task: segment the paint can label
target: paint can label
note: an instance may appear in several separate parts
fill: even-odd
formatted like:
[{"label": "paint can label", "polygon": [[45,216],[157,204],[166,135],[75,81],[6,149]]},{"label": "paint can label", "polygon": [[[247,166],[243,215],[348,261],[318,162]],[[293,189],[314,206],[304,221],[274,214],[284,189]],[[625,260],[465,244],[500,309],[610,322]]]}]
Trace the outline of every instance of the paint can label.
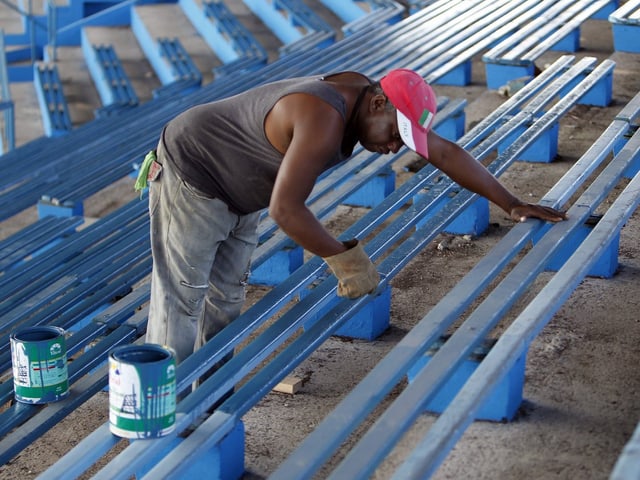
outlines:
[{"label": "paint can label", "polygon": [[116,348],[109,354],[109,410],[110,432],[124,438],[157,438],[172,432],[175,426],[176,396],[175,357],[171,351],[158,345],[151,344],[131,345]]},{"label": "paint can label", "polygon": [[10,341],[11,349],[14,390],[16,400],[23,403],[40,404],[58,401],[68,395],[68,378],[65,335],[64,330],[58,327],[43,326],[24,329],[11,335]]}]

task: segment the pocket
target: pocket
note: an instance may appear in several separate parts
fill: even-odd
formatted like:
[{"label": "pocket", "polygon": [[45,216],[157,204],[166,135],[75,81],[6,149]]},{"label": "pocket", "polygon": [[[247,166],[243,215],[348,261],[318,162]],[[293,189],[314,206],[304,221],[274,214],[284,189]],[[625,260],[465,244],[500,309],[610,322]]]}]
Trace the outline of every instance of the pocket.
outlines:
[{"label": "pocket", "polygon": [[152,216],[156,213],[159,205],[162,189],[163,182],[161,176],[154,181],[149,184],[149,215]]}]

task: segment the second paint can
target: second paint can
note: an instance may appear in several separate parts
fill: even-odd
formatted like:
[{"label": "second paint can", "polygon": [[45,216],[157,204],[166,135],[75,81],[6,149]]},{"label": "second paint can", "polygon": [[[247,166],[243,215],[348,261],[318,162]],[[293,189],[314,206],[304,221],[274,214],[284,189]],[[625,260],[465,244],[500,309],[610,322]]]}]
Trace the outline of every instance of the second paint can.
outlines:
[{"label": "second paint can", "polygon": [[175,427],[176,395],[175,357],[171,351],[158,345],[149,344],[122,346],[112,350],[109,356],[109,411],[110,431],[119,437],[137,439],[161,437],[173,431]]}]

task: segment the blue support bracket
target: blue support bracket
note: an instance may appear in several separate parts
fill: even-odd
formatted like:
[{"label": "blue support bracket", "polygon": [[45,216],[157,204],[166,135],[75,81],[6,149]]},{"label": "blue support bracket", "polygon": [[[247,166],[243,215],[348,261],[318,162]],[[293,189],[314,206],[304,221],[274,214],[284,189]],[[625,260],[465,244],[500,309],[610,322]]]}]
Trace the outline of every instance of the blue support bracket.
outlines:
[{"label": "blue support bracket", "polygon": [[266,260],[250,273],[249,283],[253,285],[257,285],[276,286],[288,277],[298,268],[302,265],[304,252],[302,247],[286,247],[275,252]]},{"label": "blue support bracket", "polygon": [[434,81],[435,84],[457,86],[465,86],[470,84],[472,79],[472,62],[469,60],[462,63]]},{"label": "blue support bracket", "polygon": [[489,223],[489,218],[490,214],[489,207],[489,203],[486,198],[480,197],[457,216],[456,219],[447,226],[444,231],[447,233],[459,235],[471,235],[478,236],[487,230]]},{"label": "blue support bracket", "polygon": [[612,27],[614,47],[616,51],[632,53],[640,53],[640,41],[638,40],[640,37],[640,24],[635,25],[631,24],[612,23]]},{"label": "blue support bracket", "polygon": [[535,72],[535,66],[533,62],[513,63],[511,64],[498,61],[493,61],[489,59],[483,59],[485,63],[485,70],[487,87],[490,89],[496,90],[503,86],[507,85],[512,79],[527,77],[533,77]]},{"label": "blue support bracket", "polygon": [[[577,104],[605,107],[609,106],[612,100],[613,90],[613,71],[612,71],[605,75],[589,89],[584,94],[579,100]],[[561,91],[561,95],[564,95],[586,77],[586,74],[578,77],[571,82]]]},{"label": "blue support bracket", "polygon": [[[598,215],[591,215],[585,223],[573,233],[570,240],[564,242],[557,254],[550,260],[546,267],[547,271],[559,271],[569,258],[574,253],[577,246],[581,245],[602,217]],[[619,231],[611,239],[606,248],[601,255],[587,273],[588,276],[602,278],[612,278],[615,274],[619,266],[618,258],[620,235]],[[534,237],[533,241],[536,243],[538,238]]]},{"label": "blue support bracket", "polygon": [[37,206],[38,218],[44,218],[50,215],[60,217],[64,217],[83,216],[83,202],[64,201],[45,195],[44,194],[38,202]]},{"label": "blue support bracket", "polygon": [[550,50],[554,51],[567,52],[577,52],[580,48],[580,28],[574,28],[570,33],[550,47]]},{"label": "blue support bracket", "polygon": [[[559,123],[555,122],[546,130],[540,136],[531,146],[526,149],[518,156],[518,160],[530,162],[549,163],[556,158],[558,150],[558,143]],[[501,154],[519,137],[527,130],[528,126],[523,126],[516,129],[501,142],[497,151]]]},{"label": "blue support bracket", "polygon": [[[240,479],[244,472],[244,424],[240,420],[227,435],[204,455],[200,455],[190,463],[189,467],[181,472],[184,478],[194,478],[218,480]],[[180,437],[176,437],[159,456],[158,461],[186,439]],[[150,462],[146,469],[136,472],[136,478],[142,478],[157,462]],[[148,442],[154,440],[136,440],[133,442]],[[192,435],[198,434],[196,430]]]},{"label": "blue support bracket", "polygon": [[[489,220],[489,205],[486,199],[480,197],[457,215],[456,218],[443,229],[444,232],[457,235],[472,235],[476,236],[481,234],[488,228]],[[422,227],[431,220],[446,203],[450,199],[441,199],[431,207],[431,212],[415,224],[417,229]],[[431,197],[433,194],[429,189],[425,189],[415,195],[413,202],[418,203],[423,196]]]},{"label": "blue support bracket", "polygon": [[395,187],[395,173],[391,167],[387,167],[381,174],[375,177],[370,181],[363,185],[343,202],[345,205],[349,205],[370,208],[374,207],[382,202],[388,195],[394,191]]},{"label": "blue support bracket", "polygon": [[391,294],[391,287],[387,285],[385,289],[371,302],[368,303],[343,325],[336,330],[335,335],[338,336],[361,339],[371,341],[380,336],[389,326]]},{"label": "blue support bracket", "polygon": [[636,0],[628,0],[619,8],[609,14],[608,19],[611,24],[615,51],[619,51],[633,53],[640,53],[640,43],[638,39],[640,36],[640,1]]},{"label": "blue support bracket", "polygon": [[[523,392],[525,365],[525,354],[518,358],[505,376],[495,387],[475,416],[475,420],[482,420],[500,422],[514,420],[523,399]],[[494,345],[497,340],[487,340],[474,351],[450,376],[443,386],[427,404],[425,410],[432,413],[441,413],[447,408],[451,401],[475,371]],[[409,370],[407,374],[408,382],[412,383],[415,378],[447,340],[447,337],[441,337]]]}]

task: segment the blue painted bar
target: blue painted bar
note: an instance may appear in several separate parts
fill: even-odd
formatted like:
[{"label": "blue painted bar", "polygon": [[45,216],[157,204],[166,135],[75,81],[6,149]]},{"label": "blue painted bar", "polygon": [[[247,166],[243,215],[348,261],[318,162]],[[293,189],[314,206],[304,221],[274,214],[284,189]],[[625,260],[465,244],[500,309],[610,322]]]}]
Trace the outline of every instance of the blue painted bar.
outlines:
[{"label": "blue painted bar", "polygon": [[61,82],[56,65],[39,63],[35,63],[31,68],[34,73],[33,78],[37,97],[42,117],[45,134],[49,137],[55,137],[64,135],[72,129],[72,124],[63,90],[62,82]]}]

